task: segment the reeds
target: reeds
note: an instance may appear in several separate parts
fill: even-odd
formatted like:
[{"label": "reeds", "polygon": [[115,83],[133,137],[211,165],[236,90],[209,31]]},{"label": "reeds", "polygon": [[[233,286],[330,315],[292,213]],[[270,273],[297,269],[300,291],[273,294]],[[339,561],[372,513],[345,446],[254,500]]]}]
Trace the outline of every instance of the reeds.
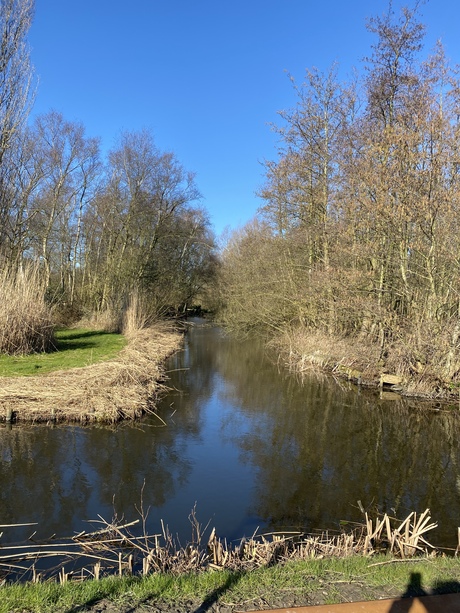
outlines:
[{"label": "reeds", "polygon": [[373,551],[383,549],[394,555],[398,555],[403,559],[414,556],[417,551],[424,552],[429,548],[434,549],[432,545],[426,541],[423,535],[429,531],[437,527],[437,523],[430,523],[431,519],[429,508],[419,516],[414,512],[410,513],[403,522],[399,522],[389,517],[386,513],[381,517],[377,517],[373,523],[366,511],[365,516],[366,533],[364,547],[364,553],[372,553]]},{"label": "reeds", "polygon": [[[160,532],[150,535],[145,530],[147,514],[140,509],[141,519],[129,522],[120,521],[116,518],[109,522],[100,517],[91,523],[99,524],[100,528],[96,531],[80,533],[71,538],[53,542],[4,547],[0,549],[0,570],[6,578],[13,575],[15,579],[36,581],[51,578],[63,582],[73,579],[99,578],[109,575],[139,574],[144,576],[154,573],[179,574],[224,569],[234,571],[246,571],[290,561],[359,555],[370,556],[374,553],[386,551],[401,559],[437,552],[422,536],[437,525],[431,522],[428,509],[419,516],[412,512],[402,521],[391,518],[386,514],[372,521],[365,512],[365,521],[348,532],[333,534],[326,532],[316,535],[306,535],[299,533],[286,533],[254,534],[236,544],[230,544],[218,538],[214,528],[207,539],[193,509],[189,517],[192,528],[192,540],[185,546],[180,546],[162,520]],[[141,526],[139,534],[132,529]]]},{"label": "reeds", "polygon": [[130,337],[137,334],[139,330],[145,329],[153,324],[157,318],[154,310],[151,305],[151,299],[138,290],[137,289],[130,293],[128,304],[123,314],[122,331],[125,336]]},{"label": "reeds", "polygon": [[0,272],[0,302],[2,306],[0,310],[0,353],[11,355],[20,355],[47,351],[52,348],[54,339],[54,328],[50,309],[45,300],[45,285],[42,280],[37,267],[30,266],[13,273],[5,269]]}]

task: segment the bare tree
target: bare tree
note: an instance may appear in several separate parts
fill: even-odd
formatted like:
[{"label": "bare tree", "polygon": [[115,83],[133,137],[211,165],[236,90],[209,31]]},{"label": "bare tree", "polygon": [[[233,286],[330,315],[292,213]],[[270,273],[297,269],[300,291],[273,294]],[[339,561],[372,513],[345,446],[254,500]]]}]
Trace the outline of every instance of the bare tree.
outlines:
[{"label": "bare tree", "polygon": [[0,250],[7,238],[3,232],[8,224],[11,191],[10,186],[11,170],[5,157],[25,122],[32,104],[32,86],[33,74],[27,42],[27,35],[32,22],[34,7],[34,0],[1,0],[0,5]]},{"label": "bare tree", "polygon": [[58,280],[61,291],[68,294],[67,299],[72,299],[75,288],[75,276],[78,263],[77,257],[81,233],[81,224],[84,208],[91,195],[92,185],[99,170],[99,139],[85,137],[83,124],[66,121],[60,113],[53,111],[37,118],[31,132],[35,141],[36,157],[42,167],[43,177],[31,205],[32,210],[35,254],[43,263],[48,284],[53,273]]}]

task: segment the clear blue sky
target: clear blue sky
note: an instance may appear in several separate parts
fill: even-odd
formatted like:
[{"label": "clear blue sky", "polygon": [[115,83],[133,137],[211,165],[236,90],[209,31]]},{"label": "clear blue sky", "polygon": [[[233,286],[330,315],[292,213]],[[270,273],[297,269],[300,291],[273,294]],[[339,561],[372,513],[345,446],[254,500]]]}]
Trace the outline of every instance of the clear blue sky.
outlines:
[{"label": "clear blue sky", "polygon": [[[316,67],[326,72],[334,61],[339,62],[341,78],[346,78],[369,52],[373,37],[365,30],[366,17],[383,13],[388,7],[387,0],[80,0],[36,0],[35,18],[29,38],[32,49],[32,61],[39,79],[38,92],[33,114],[57,110],[68,120],[83,122],[89,136],[101,136],[103,151],[110,149],[122,130],[151,129],[160,149],[173,151],[186,169],[196,172],[198,186],[204,197],[202,204],[209,211],[216,233],[220,234],[225,227],[236,228],[251,220],[261,203],[254,194],[263,182],[262,160],[275,158],[276,137],[267,124],[277,121],[277,111],[295,105],[295,98],[286,70],[301,83],[305,68]],[[460,3],[456,0],[430,0],[421,8],[422,18],[428,29],[426,41],[429,49],[441,37],[453,63],[460,63]],[[395,8],[411,3],[394,0]]]}]

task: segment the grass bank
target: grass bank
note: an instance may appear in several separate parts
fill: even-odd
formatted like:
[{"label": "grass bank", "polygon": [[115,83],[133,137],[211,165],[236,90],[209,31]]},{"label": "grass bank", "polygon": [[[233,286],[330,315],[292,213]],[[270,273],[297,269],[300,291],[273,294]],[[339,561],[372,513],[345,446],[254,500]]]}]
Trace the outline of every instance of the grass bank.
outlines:
[{"label": "grass bank", "polygon": [[102,330],[93,330],[85,328],[77,328],[73,329],[61,329],[55,331],[55,349],[54,351],[15,356],[0,355],[0,377],[31,376],[46,374],[58,370],[65,370],[87,366],[114,358],[124,347],[127,343],[127,339],[121,334],[109,333]]},{"label": "grass bank", "polygon": [[[21,358],[5,357],[3,364],[8,361],[12,369],[11,376],[0,376],[0,419],[4,420],[11,415],[14,422],[77,422],[81,423],[98,422],[113,423],[121,419],[134,419],[151,409],[158,393],[163,390],[163,361],[181,345],[181,334],[171,326],[164,323],[158,323],[150,327],[134,331],[129,335],[127,344],[122,336],[100,334],[101,338],[112,339],[110,343],[97,343],[99,350],[95,351],[95,343],[88,342],[82,348],[82,338],[77,338],[70,333],[61,335],[60,342],[69,355],[67,362],[57,353]],[[29,375],[31,366],[42,373],[49,372],[38,376],[16,376],[20,371],[21,359],[23,364],[29,361],[24,373]],[[89,365],[82,367],[75,367],[76,360],[80,366],[83,361]],[[61,370],[53,370],[58,362]],[[78,345],[83,353],[78,356]],[[93,333],[87,332],[87,341]]]},{"label": "grass bank", "polygon": [[245,572],[213,571],[175,576],[164,573],[143,577],[106,578],[99,581],[7,585],[0,588],[0,613],[13,612],[58,612],[83,610],[112,612],[157,611],[195,611],[199,610],[216,611],[224,607],[227,612],[356,601],[424,594],[460,592],[460,561],[454,557],[420,558],[404,561],[386,556],[365,557],[355,556],[344,558],[318,559],[292,562]]}]

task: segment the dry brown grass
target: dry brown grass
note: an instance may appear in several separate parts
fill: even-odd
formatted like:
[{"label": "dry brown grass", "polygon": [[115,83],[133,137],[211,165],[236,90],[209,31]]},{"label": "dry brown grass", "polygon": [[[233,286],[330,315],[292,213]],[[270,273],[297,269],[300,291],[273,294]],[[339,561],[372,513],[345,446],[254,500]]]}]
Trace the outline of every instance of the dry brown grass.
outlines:
[{"label": "dry brown grass", "polygon": [[[395,385],[401,394],[422,399],[433,399],[447,401],[458,400],[460,385],[460,362],[453,361],[453,376],[446,377],[445,370],[446,355],[449,347],[449,331],[441,335],[431,331],[425,331],[423,337],[415,332],[405,335],[398,335],[388,344],[384,359],[382,359],[380,345],[368,338],[331,336],[319,331],[298,328],[288,330],[274,339],[271,343],[278,352],[280,362],[291,371],[300,375],[310,370],[332,373],[339,378],[348,379],[366,386],[378,386],[382,375],[398,375],[401,379],[401,385]],[[455,360],[459,359],[456,351]]]},{"label": "dry brown grass", "polygon": [[0,353],[12,355],[20,355],[48,351],[53,346],[54,328],[50,309],[45,302],[45,286],[36,267],[28,267],[14,274],[5,269],[0,272],[0,302],[2,306],[0,312]]},{"label": "dry brown grass", "polygon": [[327,371],[352,378],[354,374],[361,373],[362,383],[374,384],[378,382],[380,374],[379,363],[379,348],[375,345],[366,344],[355,339],[333,337],[323,333],[302,329],[286,331],[283,335],[278,336],[273,343],[279,352],[281,362],[293,372],[300,374],[312,369],[322,368]]},{"label": "dry brown grass", "polygon": [[156,312],[152,306],[152,302],[150,298],[138,290],[134,290],[130,295],[128,305],[123,314],[122,321],[122,333],[129,338],[137,333],[138,330],[141,330],[152,325],[157,319]]},{"label": "dry brown grass", "polygon": [[[371,557],[377,553],[386,553],[397,559],[437,555],[437,550],[423,537],[437,525],[431,521],[428,509],[419,516],[412,512],[402,521],[384,514],[371,519],[365,512],[365,521],[347,532],[310,535],[299,533],[284,533],[256,534],[235,544],[230,544],[218,538],[214,528],[207,539],[193,509],[189,517],[192,530],[192,539],[185,547],[179,544],[161,520],[161,532],[154,534],[147,534],[145,526],[147,515],[141,503],[139,519],[127,522],[115,518],[109,522],[100,517],[97,523],[102,527],[94,532],[82,532],[68,539],[60,539],[59,544],[41,543],[7,547],[2,557],[2,572],[15,574],[20,569],[24,577],[30,572],[33,581],[40,580],[36,573],[35,566],[41,559],[53,557],[57,563],[50,573],[64,583],[72,577],[65,573],[65,565],[85,558],[85,567],[77,574],[76,579],[97,578],[112,574],[124,575],[161,573],[180,574],[213,570],[248,571],[285,562],[338,557],[362,556]],[[133,532],[134,526],[141,527],[140,533]]]},{"label": "dry brown grass", "polygon": [[5,419],[8,411],[13,411],[13,420],[33,422],[75,422],[86,423],[97,422],[114,423],[122,419],[134,419],[151,410],[158,394],[166,388],[162,382],[164,378],[163,363],[166,358],[180,347],[181,334],[169,324],[157,323],[152,327],[131,332],[128,344],[115,359],[86,367],[54,372],[48,375],[38,377],[0,378],[0,419]]}]

